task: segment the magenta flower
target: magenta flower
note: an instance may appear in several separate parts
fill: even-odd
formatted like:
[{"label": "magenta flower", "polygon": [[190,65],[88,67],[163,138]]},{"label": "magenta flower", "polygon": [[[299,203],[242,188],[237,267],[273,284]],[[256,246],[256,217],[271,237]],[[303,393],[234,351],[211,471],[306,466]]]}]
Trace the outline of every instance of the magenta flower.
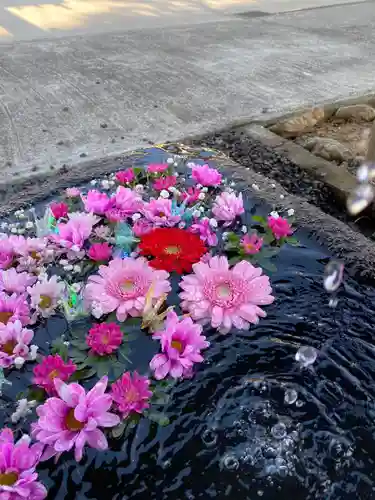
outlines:
[{"label": "magenta flower", "polygon": [[54,380],[58,378],[63,381],[68,381],[71,376],[77,369],[76,365],[70,360],[66,362],[57,354],[53,355],[44,356],[42,360],[38,365],[34,367],[33,372],[34,376],[33,379],[33,383],[38,386],[43,388],[49,395],[57,395],[57,393],[54,384]]},{"label": "magenta flower", "polygon": [[95,449],[104,450],[108,449],[108,442],[101,428],[110,428],[116,426],[120,421],[119,417],[108,411],[112,404],[112,396],[104,393],[107,387],[108,380],[106,376],[99,380],[93,388],[87,393],[83,387],[76,383],[66,384],[58,378],[54,379],[54,383],[58,396],[50,398],[42,405],[38,406],[36,410],[39,420],[31,426],[34,438],[47,446],[42,457],[42,461],[55,456],[60,456],[62,452],[74,449],[75,458],[77,462],[82,459],[84,446],[87,445]]},{"label": "magenta flower", "polygon": [[196,165],[192,167],[192,177],[197,183],[207,187],[220,185],[222,180],[222,176],[215,168],[210,168],[208,164],[202,165]]},{"label": "magenta flower", "polygon": [[14,294],[9,297],[9,296],[4,293],[0,293],[0,331],[6,325],[10,322],[14,322],[19,319],[24,326],[28,324],[30,320],[30,310],[28,304],[26,300],[25,295],[18,295]]},{"label": "magenta flower", "polygon": [[119,186],[116,192],[115,200],[117,208],[123,211],[126,216],[131,216],[140,210],[143,204],[141,196],[137,193],[131,189],[123,187],[124,186]]},{"label": "magenta flower", "polygon": [[152,223],[145,219],[138,219],[134,224],[132,229],[133,233],[136,237],[140,237],[150,232],[154,227]]},{"label": "magenta flower", "polygon": [[201,240],[205,242],[210,246],[216,246],[218,242],[217,235],[212,231],[209,220],[208,218],[204,218],[196,221],[189,229],[191,232],[199,234]]},{"label": "magenta flower", "polygon": [[170,227],[174,226],[180,222],[181,218],[179,215],[172,215],[172,201],[168,199],[159,198],[144,204],[143,211],[144,216],[151,222],[156,226],[165,226]]},{"label": "magenta flower", "polygon": [[164,330],[153,334],[153,339],[159,339],[161,343],[162,354],[158,354],[153,357],[150,363],[150,368],[154,371],[154,375],[157,380],[163,379],[169,374],[174,378],[186,378],[192,376],[192,368],[195,363],[199,363],[203,361],[201,350],[208,347],[209,343],[202,334],[202,326],[194,323],[190,317],[184,317],[180,320],[175,312],[171,311],[167,316]]},{"label": "magenta flower", "polygon": [[119,326],[115,323],[101,323],[94,326],[90,329],[86,338],[86,343],[91,349],[91,353],[101,356],[108,355],[117,350],[121,344],[123,339],[123,334]]},{"label": "magenta flower", "polygon": [[29,287],[27,290],[30,296],[31,304],[42,317],[46,318],[52,315],[58,305],[58,303],[61,298],[65,287],[63,283],[58,281],[57,276],[53,275],[49,280],[39,281],[32,287]]},{"label": "magenta flower", "polygon": [[128,169],[116,173],[116,178],[120,183],[125,184],[132,182],[135,178],[136,177],[133,169],[132,168],[128,168]]},{"label": "magenta flower", "polygon": [[199,199],[199,195],[200,195],[202,191],[199,188],[195,187],[189,187],[185,193],[184,191],[181,195],[181,197],[183,200],[187,199],[187,203],[190,204],[192,204],[198,201]]},{"label": "magenta flower", "polygon": [[268,226],[271,230],[276,240],[280,240],[281,238],[289,236],[293,234],[293,231],[287,219],[280,217],[269,216],[268,219]]},{"label": "magenta flower", "polygon": [[70,198],[75,198],[80,196],[81,192],[79,188],[75,187],[70,187],[72,188],[67,188],[65,192],[67,197]]},{"label": "magenta flower", "polygon": [[99,218],[91,214],[77,212],[69,214],[69,221],[66,223],[62,223],[58,224],[58,234],[53,234],[49,236],[56,241],[62,246],[66,248],[75,248],[80,250],[85,242],[89,237],[94,226],[99,220]]},{"label": "magenta flower", "polygon": [[96,309],[99,307],[104,315],[116,310],[116,316],[119,321],[125,321],[128,315],[134,317],[141,316],[145,305],[145,296],[150,291],[152,301],[153,305],[163,294],[167,293],[172,289],[168,280],[169,275],[166,271],[160,270],[155,270],[149,266],[148,262],[143,258],[134,259],[130,258],[123,259],[115,258],[106,266],[99,266],[99,275],[93,275],[88,278],[88,282],[86,286],[85,293],[86,300]]},{"label": "magenta flower", "polygon": [[15,358],[23,358],[26,362],[29,352],[29,345],[34,335],[33,331],[29,329],[23,328],[22,323],[18,320],[11,323],[7,323],[7,325],[0,328],[0,367],[7,368],[14,364]]},{"label": "magenta flower", "polygon": [[239,329],[249,329],[250,323],[257,324],[260,317],[265,317],[266,313],[258,306],[272,303],[275,299],[271,294],[272,290],[267,276],[262,275],[262,269],[254,267],[248,262],[243,260],[230,269],[227,258],[223,256],[219,257],[215,256],[210,259],[208,263],[197,263],[193,265],[194,273],[187,276],[183,276],[180,285],[183,290],[180,294],[182,309],[188,311],[193,319],[205,324],[210,322],[212,327],[220,329],[223,333],[228,333],[233,326]]},{"label": "magenta flower", "polygon": [[250,235],[246,234],[241,240],[241,245],[243,250],[245,254],[253,255],[259,253],[262,247],[263,243],[263,238],[259,237],[256,233],[254,233]]},{"label": "magenta flower", "polygon": [[163,172],[168,169],[168,164],[160,164],[154,163],[156,164],[149,164],[147,168],[147,171],[150,173],[159,173]]},{"label": "magenta flower", "polygon": [[5,239],[0,239],[0,269],[7,269],[12,265],[14,257],[15,254],[13,245],[11,243],[8,238],[3,238]]},{"label": "magenta flower", "polygon": [[224,192],[216,197],[213,207],[212,211],[214,215],[218,221],[223,221],[225,226],[230,225],[234,221],[236,217],[244,213],[243,201],[241,192],[237,197],[235,193]]},{"label": "magenta flower", "polygon": [[114,198],[109,198],[106,193],[102,193],[96,190],[90,190],[86,196],[81,195],[82,201],[83,201],[86,212],[91,212],[99,215],[103,215],[107,211],[113,207],[115,201]]},{"label": "magenta flower", "polygon": [[120,222],[126,219],[128,215],[127,211],[116,208],[111,209],[105,213],[106,218],[111,222]]},{"label": "magenta flower", "polygon": [[153,184],[153,188],[158,191],[167,190],[171,187],[175,186],[177,181],[177,177],[175,176],[167,176],[155,180]]},{"label": "magenta flower", "polygon": [[92,244],[88,252],[88,255],[92,261],[101,262],[108,261],[112,254],[112,249],[108,243],[96,243]]},{"label": "magenta flower", "polygon": [[33,275],[31,275],[26,272],[19,273],[13,268],[8,269],[0,271],[0,291],[5,291],[9,293],[14,293],[21,294],[25,292],[28,286],[34,284],[37,278]]},{"label": "magenta flower", "polygon": [[146,377],[140,375],[134,370],[133,375],[129,372],[125,372],[120,379],[115,382],[111,387],[113,400],[118,410],[122,414],[122,418],[126,418],[133,412],[141,414],[145,409],[149,408],[149,400],[153,393],[149,390],[150,380]]},{"label": "magenta flower", "polygon": [[24,435],[15,443],[11,429],[5,428],[0,431],[0,500],[41,500],[45,499],[47,495],[47,491],[43,484],[38,481],[38,475],[35,470],[40,460],[44,446],[38,443],[30,446],[30,436]]},{"label": "magenta flower", "polygon": [[51,203],[50,208],[51,211],[56,220],[65,217],[68,215],[68,207],[65,203],[61,202],[59,203]]}]

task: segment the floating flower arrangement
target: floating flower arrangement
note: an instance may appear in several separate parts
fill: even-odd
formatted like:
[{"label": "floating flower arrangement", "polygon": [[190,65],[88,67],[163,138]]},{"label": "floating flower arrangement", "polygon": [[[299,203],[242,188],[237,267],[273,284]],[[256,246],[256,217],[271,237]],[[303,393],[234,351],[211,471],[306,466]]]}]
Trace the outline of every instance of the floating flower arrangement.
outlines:
[{"label": "floating flower arrangement", "polygon": [[[13,370],[27,373],[26,367],[32,367],[30,384],[16,400],[0,434],[0,498],[10,500],[21,499],[38,500],[46,497],[47,490],[38,479],[36,468],[39,462],[50,459],[63,460],[70,451],[79,462],[88,447],[101,451],[110,447],[111,440],[121,438],[144,417],[163,425],[168,424],[168,417],[161,409],[168,400],[171,387],[182,380],[192,378],[210,346],[210,331],[214,328],[224,335],[236,329],[247,330],[266,315],[267,306],[275,300],[270,279],[265,272],[273,269],[272,259],[285,243],[298,244],[293,235],[292,220],[273,213],[266,217],[255,216],[244,218],[245,208],[242,193],[234,190],[218,170],[207,164],[187,163],[183,174],[175,169],[174,158],[165,163],[148,164],[143,168],[130,168],[117,173],[91,189],[68,188],[60,199],[48,204],[43,213],[19,211],[14,215],[26,223],[3,222],[0,242],[0,391],[7,391]],[[67,329],[63,336],[55,338],[47,347],[34,343],[36,330],[54,318],[65,318]],[[147,337],[154,347],[154,353],[143,367],[135,366],[131,358],[132,343],[141,337]]]}]

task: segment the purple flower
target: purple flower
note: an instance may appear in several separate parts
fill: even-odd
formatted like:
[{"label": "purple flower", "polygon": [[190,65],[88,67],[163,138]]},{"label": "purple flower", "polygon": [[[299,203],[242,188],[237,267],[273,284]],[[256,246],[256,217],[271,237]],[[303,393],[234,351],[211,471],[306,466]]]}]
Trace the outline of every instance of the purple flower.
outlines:
[{"label": "purple flower", "polygon": [[135,178],[134,170],[131,168],[129,168],[124,171],[117,172],[116,174],[116,178],[120,183],[125,184],[132,182]]},{"label": "purple flower", "polygon": [[122,418],[126,418],[132,412],[142,413],[145,409],[149,408],[149,400],[153,393],[149,390],[150,380],[146,377],[140,375],[134,370],[133,375],[129,372],[124,373],[121,378],[112,385],[112,394],[113,400],[122,416]]},{"label": "purple flower", "polygon": [[194,165],[192,168],[192,177],[197,183],[207,187],[212,186],[216,186],[220,185],[222,178],[221,174],[215,169],[210,167],[206,164],[202,165]]},{"label": "purple flower", "polygon": [[86,197],[82,195],[81,197],[87,212],[91,212],[100,215],[102,215],[113,207],[115,201],[114,198],[109,198],[107,194],[100,192],[96,190],[90,190]]},{"label": "purple flower", "polygon": [[241,240],[241,245],[243,250],[245,254],[253,255],[259,253],[263,244],[263,238],[259,237],[256,233],[254,233],[250,235],[246,234]]},{"label": "purple flower", "polygon": [[143,213],[147,220],[151,222],[156,226],[165,226],[170,227],[174,226],[180,222],[181,218],[179,215],[172,215],[172,201],[169,199],[159,198],[144,204]]},{"label": "purple flower", "polygon": [[162,354],[158,354],[153,357],[150,363],[150,368],[154,371],[154,375],[157,380],[163,379],[169,374],[174,378],[186,378],[191,376],[194,363],[199,363],[203,361],[201,350],[208,347],[209,343],[202,334],[202,326],[194,323],[190,317],[184,317],[181,321],[175,312],[172,311],[168,313],[165,325],[165,330],[157,332],[153,335],[153,339],[159,339],[161,343]]},{"label": "purple flower", "polygon": [[203,218],[203,219],[196,221],[189,229],[191,232],[199,234],[201,240],[205,242],[210,246],[216,246],[218,242],[218,239],[215,233],[211,230],[209,218]]},{"label": "purple flower", "polygon": [[116,192],[115,198],[116,202],[116,207],[122,211],[126,216],[131,216],[137,212],[141,209],[143,202],[141,196],[131,189],[123,187],[124,186],[119,186]]}]

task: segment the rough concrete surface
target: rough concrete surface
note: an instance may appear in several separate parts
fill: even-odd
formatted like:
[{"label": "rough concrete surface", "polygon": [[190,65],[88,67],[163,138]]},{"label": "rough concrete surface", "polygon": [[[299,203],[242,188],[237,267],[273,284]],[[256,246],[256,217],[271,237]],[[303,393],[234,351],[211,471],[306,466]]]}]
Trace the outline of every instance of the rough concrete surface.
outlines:
[{"label": "rough concrete surface", "polygon": [[300,106],[368,92],[373,88],[375,3],[370,2],[254,18],[245,17],[191,26],[148,29],[120,33],[35,41],[31,43],[22,42],[0,46],[0,160],[3,166],[3,181],[12,181],[17,177],[51,173],[51,164],[56,168],[82,161],[116,154],[155,141],[171,140],[263,116],[268,113],[284,112]]}]

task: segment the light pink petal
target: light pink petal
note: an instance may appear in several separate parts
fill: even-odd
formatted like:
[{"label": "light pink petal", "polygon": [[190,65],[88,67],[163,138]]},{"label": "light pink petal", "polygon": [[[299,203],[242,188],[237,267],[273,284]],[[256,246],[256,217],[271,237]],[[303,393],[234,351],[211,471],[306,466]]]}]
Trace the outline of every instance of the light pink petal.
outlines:
[{"label": "light pink petal", "polygon": [[223,318],[224,312],[222,308],[218,306],[214,306],[212,310],[212,317],[211,324],[213,328],[217,328],[223,322]]},{"label": "light pink petal", "polygon": [[85,397],[85,391],[83,387],[78,384],[74,383],[70,384],[66,384],[61,380],[55,377],[54,383],[56,390],[61,399],[67,403],[72,408],[76,406],[79,402],[81,397]]},{"label": "light pink petal", "polygon": [[170,371],[170,375],[174,378],[179,378],[182,376],[183,370],[183,366],[179,363],[174,363],[171,367]]},{"label": "light pink petal", "polygon": [[87,394],[87,399],[86,397],[87,404],[88,406],[92,404],[95,400],[97,398],[103,395],[104,394],[107,387],[108,382],[108,378],[107,376],[103,376],[96,384]]},{"label": "light pink petal", "polygon": [[108,443],[106,438],[102,431],[98,430],[100,429],[95,429],[95,430],[88,432],[86,432],[86,436],[87,442],[89,446],[95,449],[101,450],[105,450],[108,449]]},{"label": "light pink petal", "polygon": [[119,416],[113,414],[108,412],[105,412],[95,418],[98,425],[102,427],[113,427],[119,424],[120,420]]}]

